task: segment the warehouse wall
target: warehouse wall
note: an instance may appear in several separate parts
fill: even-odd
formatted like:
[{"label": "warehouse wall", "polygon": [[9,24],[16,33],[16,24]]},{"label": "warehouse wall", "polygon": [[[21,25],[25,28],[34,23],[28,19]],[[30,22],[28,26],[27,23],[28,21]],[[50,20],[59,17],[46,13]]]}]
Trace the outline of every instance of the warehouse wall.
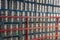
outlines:
[{"label": "warehouse wall", "polygon": [[[0,0],[0,10],[1,8],[0,12],[0,16],[37,16],[35,17],[42,16],[60,16],[60,0]],[[0,29],[4,29],[17,28],[26,28],[26,19],[24,18],[0,18]],[[45,27],[51,26],[55,26],[56,24],[56,18],[29,18],[29,22],[28,26],[29,28],[40,27],[47,26]],[[42,28],[33,30],[28,30],[28,35],[29,33],[28,39],[30,40],[34,38],[38,38],[43,36],[47,36],[45,35],[50,36],[54,36],[55,34],[55,28],[51,27],[53,28],[44,28],[40,29]],[[12,31],[11,29],[11,32],[6,32],[2,33],[2,31],[0,34],[2,39],[5,40],[26,40],[26,35],[22,35],[27,33],[26,32],[25,30],[18,31],[20,30]],[[53,38],[47,38],[43,40],[55,40],[55,37],[51,37]],[[59,40],[60,37],[58,37],[58,40]],[[60,29],[59,27],[58,31]],[[60,32],[57,33],[60,34]],[[2,38],[3,36],[4,38],[5,39]],[[18,36],[19,34],[19,38]],[[5,9],[7,10],[4,10]],[[60,20],[60,19],[59,18],[59,20]],[[59,25],[59,24],[58,23],[58,25]],[[13,38],[13,36],[14,36],[14,37]]]}]

